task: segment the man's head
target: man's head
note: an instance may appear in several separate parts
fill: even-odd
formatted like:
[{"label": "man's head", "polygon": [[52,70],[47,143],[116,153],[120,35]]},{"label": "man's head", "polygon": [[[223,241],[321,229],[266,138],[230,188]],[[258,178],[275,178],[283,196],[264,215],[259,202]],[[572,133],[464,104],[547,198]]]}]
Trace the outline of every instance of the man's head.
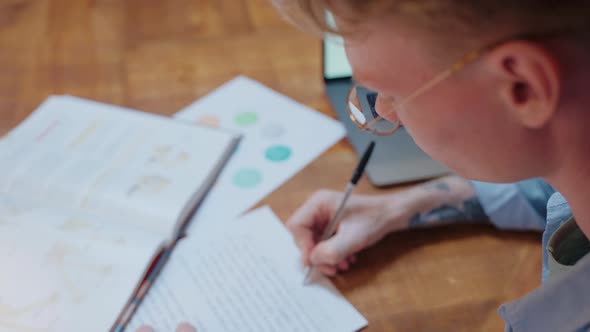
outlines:
[{"label": "man's head", "polygon": [[357,81],[383,95],[402,101],[468,52],[492,45],[479,59],[393,113],[381,115],[392,120],[399,118],[420,146],[430,155],[464,176],[487,181],[512,181],[535,176],[551,177],[561,166],[559,162],[575,154],[563,148],[580,145],[584,124],[590,120],[590,116],[582,110],[590,101],[581,89],[586,81],[590,84],[590,50],[589,1],[490,0],[476,1],[444,0],[325,0],[284,0],[278,5],[297,23],[327,31],[332,29],[325,17],[326,10],[334,16],[338,27],[335,32],[344,36],[348,57]]}]

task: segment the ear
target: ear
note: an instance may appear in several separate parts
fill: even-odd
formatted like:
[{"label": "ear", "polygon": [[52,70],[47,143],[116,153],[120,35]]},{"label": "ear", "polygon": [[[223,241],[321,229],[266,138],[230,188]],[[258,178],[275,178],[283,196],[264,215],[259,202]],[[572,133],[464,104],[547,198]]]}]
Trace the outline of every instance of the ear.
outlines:
[{"label": "ear", "polygon": [[525,41],[511,41],[503,44],[492,50],[486,58],[490,67],[500,78],[500,97],[509,110],[511,110],[517,121],[529,128],[541,128],[549,121],[556,111],[560,96],[561,78],[557,59],[539,44]]}]

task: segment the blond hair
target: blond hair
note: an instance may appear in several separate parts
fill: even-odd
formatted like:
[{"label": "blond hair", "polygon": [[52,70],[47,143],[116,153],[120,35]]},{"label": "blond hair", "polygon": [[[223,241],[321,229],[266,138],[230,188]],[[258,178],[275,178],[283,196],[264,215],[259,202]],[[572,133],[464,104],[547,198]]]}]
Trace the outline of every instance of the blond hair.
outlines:
[{"label": "blond hair", "polygon": [[[574,31],[584,36],[584,42],[588,44],[588,33],[590,29],[590,0],[274,0],[275,5],[291,22],[307,31],[336,33],[343,35],[353,34],[358,31],[360,25],[372,19],[393,15],[396,20],[411,24],[418,28],[431,32],[440,40],[479,38],[482,34],[500,29],[504,30],[511,29],[513,33],[538,34],[560,30]],[[338,19],[338,30],[331,23],[326,13],[330,13]]]}]

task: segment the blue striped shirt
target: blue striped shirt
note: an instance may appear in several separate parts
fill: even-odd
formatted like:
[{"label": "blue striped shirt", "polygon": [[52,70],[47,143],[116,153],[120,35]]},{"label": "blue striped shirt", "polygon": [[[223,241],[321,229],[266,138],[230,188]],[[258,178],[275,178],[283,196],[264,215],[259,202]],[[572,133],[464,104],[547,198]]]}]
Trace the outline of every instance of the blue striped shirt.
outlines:
[{"label": "blue striped shirt", "polygon": [[472,184],[479,198],[482,207],[492,222],[501,229],[524,230],[543,230],[543,269],[542,274],[543,286],[515,301],[502,305],[498,311],[505,321],[507,332],[544,331],[590,331],[590,255],[583,256],[567,271],[549,280],[549,255],[547,248],[550,238],[564,223],[573,217],[569,206],[561,194],[555,192],[553,188],[540,179],[534,179],[512,184],[493,184],[473,181]]}]

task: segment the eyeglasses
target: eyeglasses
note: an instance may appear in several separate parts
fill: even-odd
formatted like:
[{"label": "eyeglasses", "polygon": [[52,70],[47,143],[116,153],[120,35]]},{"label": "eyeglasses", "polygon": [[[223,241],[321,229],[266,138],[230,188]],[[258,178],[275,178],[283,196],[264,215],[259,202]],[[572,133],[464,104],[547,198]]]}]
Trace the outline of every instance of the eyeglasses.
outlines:
[{"label": "eyeglasses", "polygon": [[[382,118],[403,107],[465,67],[478,59],[485,53],[499,45],[508,41],[517,39],[526,40],[539,40],[544,38],[570,36],[574,37],[580,33],[584,33],[584,27],[574,26],[570,27],[564,27],[560,29],[519,34],[506,38],[466,54],[458,61],[423,85],[408,96],[397,103],[393,97],[377,93],[357,84],[353,85],[348,94],[347,107],[350,119],[361,129],[379,135],[385,136],[394,134],[400,126],[399,120],[392,122]],[[379,108],[381,114],[377,113],[377,108]]]},{"label": "eyeglasses", "polygon": [[[448,78],[468,64],[478,59],[485,50],[489,49],[489,47],[469,53],[449,68],[436,76],[404,99],[396,103],[392,97],[375,92],[357,84],[353,85],[348,94],[347,103],[347,108],[350,118],[360,129],[371,132],[378,135],[385,136],[394,134],[400,126],[399,120],[394,122],[389,121],[383,118],[412,101]],[[377,107],[381,111],[381,115],[377,113]]]},{"label": "eyeglasses", "polygon": [[[401,108],[431,89],[468,65],[481,57],[481,55],[497,46],[510,40],[520,39],[527,40],[536,40],[549,37],[554,37],[568,35],[575,36],[581,32],[580,27],[573,26],[549,31],[542,31],[531,33],[517,34],[468,53],[450,67],[436,76],[405,98],[397,102],[390,96],[377,93],[357,84],[353,85],[348,94],[347,107],[350,119],[361,129],[379,135],[385,136],[394,134],[400,126],[399,120],[394,122],[382,118]],[[377,113],[377,108],[379,108],[381,114]]]}]

